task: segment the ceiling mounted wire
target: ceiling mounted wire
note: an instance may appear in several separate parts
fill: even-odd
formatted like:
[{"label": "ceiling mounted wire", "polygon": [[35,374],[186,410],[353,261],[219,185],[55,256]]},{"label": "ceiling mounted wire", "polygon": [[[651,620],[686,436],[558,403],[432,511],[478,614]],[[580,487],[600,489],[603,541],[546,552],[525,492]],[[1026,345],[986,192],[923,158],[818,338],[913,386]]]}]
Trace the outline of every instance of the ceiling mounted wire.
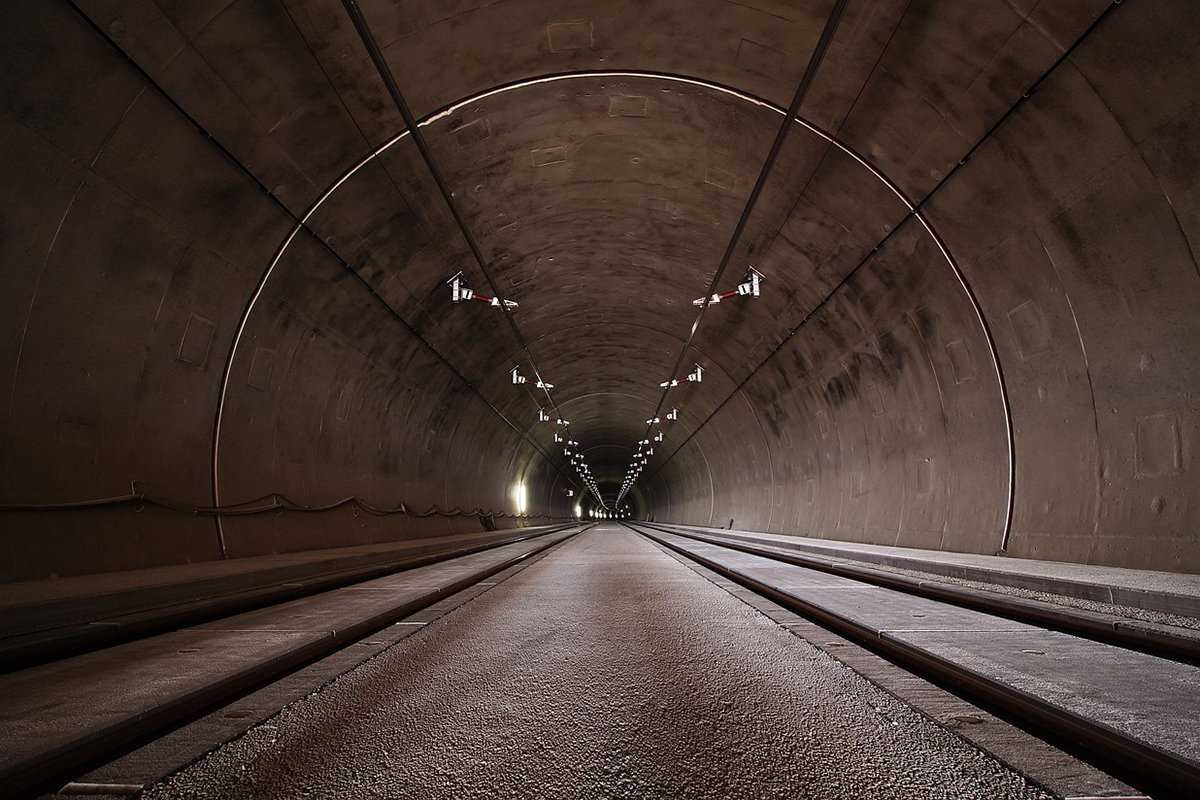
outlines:
[{"label": "ceiling mounted wire", "polygon": [[[343,5],[389,95],[400,114],[409,133],[484,278],[495,297],[500,297],[501,293],[487,265],[487,260],[456,202],[450,189],[413,115],[358,3],[354,0],[343,0]],[[528,362],[537,384],[546,384],[531,353],[528,343],[513,318],[513,310],[501,302],[499,307]],[[548,388],[543,388],[547,401],[559,418],[564,418]],[[597,500],[605,507],[604,500],[597,494]]]},{"label": "ceiling mounted wire", "polygon": [[[764,162],[754,186],[748,196],[741,215],[734,229],[717,269],[709,283],[702,303],[670,374],[677,375],[686,361],[692,343],[718,284],[730,262],[744,230],[760,197],[797,114],[815,78],[848,4],[848,0],[837,0],[832,8],[802,76],[786,115]],[[663,390],[651,418],[658,417],[671,388],[668,384]],[[642,439],[648,439],[653,425],[648,424]],[[625,493],[623,489],[617,498],[619,503]]]},{"label": "ceiling mounted wire", "polygon": [[[648,477],[653,478],[690,442],[769,361],[846,286],[866,263],[911,220],[916,219],[923,225],[941,250],[962,284],[978,317],[990,350],[999,385],[1006,426],[1009,477],[1006,508],[999,550],[1006,553],[1011,539],[1015,509],[1017,460],[1015,435],[1005,373],[999,359],[994,338],[979,301],[941,237],[924,218],[922,210],[934,197],[1092,34],[1122,4],[1122,0],[1110,0],[1109,5],[1096,15],[1089,25],[986,131],[926,194],[914,202],[895,185],[890,186],[908,207],[908,211],[842,278],[775,346],[737,385],[716,407],[655,469]],[[866,165],[866,160],[839,142],[843,150]],[[837,141],[836,134],[825,134],[831,143]]]}]

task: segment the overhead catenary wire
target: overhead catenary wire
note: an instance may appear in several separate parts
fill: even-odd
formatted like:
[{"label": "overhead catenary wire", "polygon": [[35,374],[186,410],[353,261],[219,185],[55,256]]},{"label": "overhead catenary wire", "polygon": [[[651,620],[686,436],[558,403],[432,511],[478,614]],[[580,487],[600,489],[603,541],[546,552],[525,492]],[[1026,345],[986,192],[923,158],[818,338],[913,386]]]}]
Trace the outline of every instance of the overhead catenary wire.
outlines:
[{"label": "overhead catenary wire", "polygon": [[[377,302],[412,336],[441,363],[470,391],[476,395],[490,410],[523,439],[556,470],[572,480],[544,450],[479,392],[478,388],[461,373],[447,357],[419,333],[416,328],[382,297],[375,288],[308,224],[308,219],[319,204],[321,199],[303,214],[296,213],[214,134],[194,116],[124,48],[73,0],[65,1],[80,20],[124,60],[126,64],[197,132],[274,204],[293,224],[293,234],[303,232],[337,262]],[[221,391],[213,426],[212,493],[214,502],[210,508],[220,508],[217,475],[217,452],[225,391],[233,359],[232,350],[224,366]],[[57,510],[65,507],[80,508],[106,504],[106,500],[70,502],[45,506],[26,505],[23,510]],[[227,557],[227,547],[220,521],[223,514],[214,514],[218,545],[222,558]],[[245,325],[256,294],[251,297],[242,313],[241,325]],[[162,500],[163,507],[177,506],[190,509],[187,504]],[[260,292],[270,274],[269,268],[258,286]],[[278,252],[276,258],[292,239],[288,236]]]},{"label": "overhead catenary wire", "polygon": [[[1114,12],[1123,0],[1110,0],[1109,5],[1097,13],[1089,25],[1030,85],[923,196],[914,202],[897,187],[892,187],[908,207],[907,212],[804,316],[734,388],[698,426],[659,463],[648,478],[653,478],[687,445],[800,330],[810,322],[899,231],[906,224],[915,219],[924,222],[922,211],[939,191],[949,182],[998,131]],[[976,310],[992,355],[1005,411],[1008,452],[1009,485],[1005,517],[1000,537],[1000,552],[1007,551],[1012,532],[1015,501],[1017,461],[1015,441],[1004,370],[995,351],[990,326],[973,291],[964,279],[963,286]],[[925,225],[931,236],[935,239],[957,273],[958,268],[941,238],[930,226]],[[861,156],[840,145],[861,161]],[[834,140],[833,134],[827,134],[830,141]]]},{"label": "overhead catenary wire", "polygon": [[[704,294],[704,298],[673,367],[671,376],[678,375],[687,359],[692,343],[718,284],[731,260],[745,228],[763,191],[792,125],[821,65],[847,6],[849,0],[836,0],[814,48],[787,112],[761,168],[757,179],[745,202],[742,213],[730,237],[728,244]],[[658,417],[672,386],[666,385],[650,418]],[[641,439],[648,439],[653,425],[649,423]],[[616,499],[619,504],[626,492],[623,488]],[[354,0],[343,0],[349,4]]]},{"label": "overhead catenary wire", "polygon": [[[343,0],[343,5],[390,97],[400,114],[418,151],[493,295],[500,298],[501,292],[488,267],[487,261],[471,229],[461,211],[414,117],[359,5],[355,0]],[[521,332],[514,318],[512,309],[501,303],[499,307],[525,357],[538,384],[546,384],[529,347],[528,341]],[[560,419],[564,418],[548,388],[543,389],[548,402]],[[602,507],[607,507],[597,492],[593,492]]]}]

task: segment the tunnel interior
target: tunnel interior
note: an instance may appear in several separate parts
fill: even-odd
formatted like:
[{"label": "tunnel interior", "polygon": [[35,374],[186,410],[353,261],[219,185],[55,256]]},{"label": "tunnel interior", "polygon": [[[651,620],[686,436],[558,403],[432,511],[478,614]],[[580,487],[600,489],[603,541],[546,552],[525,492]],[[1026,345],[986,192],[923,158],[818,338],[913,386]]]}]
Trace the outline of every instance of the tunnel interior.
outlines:
[{"label": "tunnel interior", "polygon": [[[1200,388],[1200,185],[1197,8],[1184,0],[802,2],[698,0],[653,2],[231,0],[17,0],[1,6],[0,134],[8,167],[0,208],[0,362],[3,366],[2,580],[19,581],[516,527],[600,514],[918,548],[1186,572],[1200,571],[1194,467]],[[418,125],[410,131],[387,83],[390,75]],[[353,11],[364,20],[386,68],[375,64]],[[735,293],[757,271],[761,293]]]}]

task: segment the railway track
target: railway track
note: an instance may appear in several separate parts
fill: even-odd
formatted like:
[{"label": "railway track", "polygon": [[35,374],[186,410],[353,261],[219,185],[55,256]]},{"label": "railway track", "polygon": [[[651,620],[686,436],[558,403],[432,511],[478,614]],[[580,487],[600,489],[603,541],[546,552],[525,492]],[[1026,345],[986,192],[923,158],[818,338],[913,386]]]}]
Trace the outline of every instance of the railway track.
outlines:
[{"label": "railway track", "polygon": [[23,797],[57,789],[89,769],[332,654],[411,615],[567,541],[592,525],[578,525],[533,537],[523,536],[464,554],[454,551],[432,561],[423,556],[419,564],[327,590],[233,614],[220,615],[220,603],[209,608],[208,622],[0,674],[0,690],[8,700],[0,718],[0,797]]},{"label": "railway track", "polygon": [[[661,525],[624,524],[681,557],[706,567],[1059,745],[1073,753],[1162,797],[1200,797],[1200,764],[1194,728],[1200,714],[1200,670],[1196,665],[1195,637],[1067,608],[912,577]],[[591,526],[580,525],[531,537],[520,536],[463,554],[459,549],[406,561],[406,568],[356,583],[339,574],[340,587],[267,605],[223,617],[214,602],[204,623],[0,674],[0,690],[15,701],[0,716],[0,798],[56,789],[88,770],[345,647],[564,542]],[[70,724],[38,718],[45,706]],[[177,664],[167,670],[165,691],[161,663]],[[158,662],[159,673],[138,670]]]},{"label": "railway track", "polygon": [[1114,769],[1153,789],[1155,797],[1200,797],[1200,671],[1197,667],[1197,639],[1184,632],[1170,633],[1067,608],[800,555],[656,525],[624,523],[651,540],[859,644],[937,684],[950,688],[1028,729],[1038,732],[1102,768]]},{"label": "railway track", "polygon": [[[569,524],[550,526],[527,534],[489,537],[465,546],[429,548],[401,556],[317,572],[309,575],[272,579],[248,589],[199,585],[189,590],[190,597],[138,600],[140,592],[131,592],[135,599],[121,603],[119,598],[104,598],[84,603],[82,609],[79,602],[54,604],[65,608],[39,609],[41,618],[15,610],[0,626],[0,674],[154,635],[336,589],[400,572],[577,527]],[[110,609],[101,614],[96,608]]]}]

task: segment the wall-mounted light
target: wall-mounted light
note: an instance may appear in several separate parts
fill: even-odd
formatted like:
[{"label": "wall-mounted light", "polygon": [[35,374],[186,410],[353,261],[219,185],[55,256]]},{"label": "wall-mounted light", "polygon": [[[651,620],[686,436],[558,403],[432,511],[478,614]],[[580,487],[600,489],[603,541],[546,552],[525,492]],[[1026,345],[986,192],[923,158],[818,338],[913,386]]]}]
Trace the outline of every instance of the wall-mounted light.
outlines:
[{"label": "wall-mounted light", "polygon": [[[751,296],[756,297],[760,296],[761,282],[765,277],[753,267],[749,267],[743,283],[739,284],[735,289],[721,293],[715,293],[708,298],[711,304],[718,304],[723,300],[738,296]],[[706,298],[701,297],[693,301],[694,306],[703,306]]]},{"label": "wall-mounted light", "polygon": [[511,310],[517,308],[519,304],[514,301],[501,299],[497,297],[491,297],[477,294],[463,283],[463,275],[461,271],[445,282],[450,285],[452,290],[452,303],[473,300],[483,302],[496,307],[502,307],[506,310]]},{"label": "wall-mounted light", "polygon": [[[519,385],[528,383],[528,379],[519,374],[519,366],[514,366],[510,371],[513,385]],[[554,388],[553,384],[548,383],[539,380],[534,384],[537,388],[549,390]]]},{"label": "wall-mounted light", "polygon": [[704,369],[702,366],[696,363],[692,372],[685,376],[660,383],[660,388],[666,388],[678,386],[682,382],[701,382]]},{"label": "wall-mounted light", "polygon": [[512,494],[519,516],[525,514],[527,505],[526,488],[523,483],[518,483],[513,487]]}]

